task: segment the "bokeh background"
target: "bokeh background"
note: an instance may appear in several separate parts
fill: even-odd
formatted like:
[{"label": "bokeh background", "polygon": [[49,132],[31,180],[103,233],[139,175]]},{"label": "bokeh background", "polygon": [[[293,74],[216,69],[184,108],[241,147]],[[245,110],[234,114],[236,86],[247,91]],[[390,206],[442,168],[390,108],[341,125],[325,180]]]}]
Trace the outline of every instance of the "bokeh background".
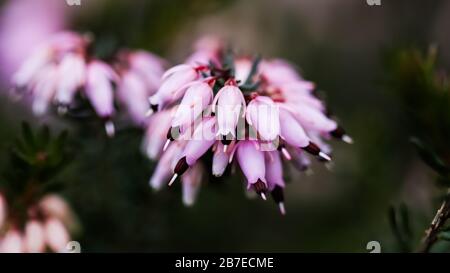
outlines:
[{"label": "bokeh background", "polygon": [[[396,93],[386,80],[390,76],[389,58],[394,52],[414,48],[425,51],[431,44],[438,47],[438,64],[444,68],[450,66],[450,37],[447,29],[450,18],[450,1],[381,0],[381,6],[369,6],[365,0],[173,0],[138,0],[130,1],[81,0],[81,6],[69,6],[62,0],[16,0],[0,2],[0,167],[7,165],[6,151],[19,130],[21,121],[26,120],[34,126],[47,123],[56,130],[77,128],[72,163],[59,177],[66,182],[62,192],[74,208],[82,224],[82,231],[78,238],[84,252],[107,252],[244,251],[267,252],[368,252],[365,245],[370,241],[379,241],[384,252],[402,251],[389,222],[389,208],[406,207],[409,212],[413,245],[417,244],[437,207],[436,199],[440,190],[433,182],[434,174],[418,157],[409,139],[418,129],[410,119],[401,94]],[[106,54],[117,45],[154,51],[175,64],[187,56],[194,41],[205,34],[221,35],[238,53],[249,54],[259,53],[266,57],[280,57],[288,59],[299,67],[304,77],[317,83],[321,95],[355,141],[351,146],[334,142],[334,164],[330,170],[319,164],[313,167],[314,175],[287,171],[289,183],[287,190],[287,216],[281,216],[273,203],[247,199],[239,177],[204,182],[199,198],[192,208],[182,206],[179,185],[154,194],[147,183],[155,164],[143,156],[140,149],[142,134],[138,129],[123,130],[113,139],[107,139],[98,129],[51,117],[35,119],[25,101],[13,101],[8,95],[10,76],[34,46],[55,31],[68,29],[93,33]]]}]

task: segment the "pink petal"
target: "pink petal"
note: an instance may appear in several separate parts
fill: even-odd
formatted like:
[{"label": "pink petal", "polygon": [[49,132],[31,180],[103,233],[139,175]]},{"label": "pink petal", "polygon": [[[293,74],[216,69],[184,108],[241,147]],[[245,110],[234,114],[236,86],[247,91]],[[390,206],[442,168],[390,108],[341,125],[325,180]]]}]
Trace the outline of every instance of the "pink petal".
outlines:
[{"label": "pink petal", "polygon": [[189,140],[185,148],[184,153],[186,157],[186,161],[189,166],[192,166],[205,152],[209,150],[216,140],[215,137],[216,133],[215,128],[215,124],[216,120],[213,116],[209,118],[204,118],[200,124],[197,127],[194,132],[192,140]]},{"label": "pink petal", "polygon": [[266,183],[265,174],[265,167],[264,156],[263,152],[258,150],[256,142],[246,140],[239,142],[237,149],[237,157],[240,167],[242,171],[246,177],[248,182],[248,189],[253,184],[260,180]]},{"label": "pink petal", "polygon": [[300,124],[288,110],[281,108],[279,109],[280,117],[280,134],[283,139],[289,144],[295,147],[305,147],[309,144],[310,140],[309,138]]},{"label": "pink petal", "polygon": [[24,237],[26,251],[32,253],[39,253],[44,251],[45,249],[45,235],[44,228],[41,223],[35,220],[31,220],[26,224],[25,229],[25,239]]},{"label": "pink petal", "polygon": [[269,190],[270,191],[272,191],[276,185],[277,186],[284,187],[285,183],[283,177],[283,173],[282,162],[278,151],[274,151],[270,152],[268,152],[267,151],[265,159],[266,173],[265,177],[266,177]]}]

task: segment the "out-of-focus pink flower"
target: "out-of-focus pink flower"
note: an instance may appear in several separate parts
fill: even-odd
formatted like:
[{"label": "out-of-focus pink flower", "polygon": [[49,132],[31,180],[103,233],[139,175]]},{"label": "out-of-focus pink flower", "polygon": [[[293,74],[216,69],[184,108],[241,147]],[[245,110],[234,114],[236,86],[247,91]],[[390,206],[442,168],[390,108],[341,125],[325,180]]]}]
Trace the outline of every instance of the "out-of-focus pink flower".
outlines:
[{"label": "out-of-focus pink flower", "polygon": [[300,76],[297,72],[293,65],[283,60],[275,59],[276,60],[262,61],[260,68],[260,72],[263,78],[271,84],[280,84],[302,80]]},{"label": "out-of-focus pink flower", "polygon": [[44,251],[45,249],[45,235],[43,226],[39,221],[35,220],[30,220],[26,225],[25,227],[24,240],[26,252],[33,253],[39,253]]},{"label": "out-of-focus pink flower", "polygon": [[77,90],[85,84],[86,72],[86,66],[85,61],[82,55],[74,53],[70,53],[63,57],[59,66],[58,79],[57,89],[55,97],[56,102],[62,105],[68,106],[72,102]]},{"label": "out-of-focus pink flower", "polygon": [[[0,228],[3,232],[0,235],[0,253],[17,252],[23,252],[32,253],[45,252],[48,246],[54,252],[59,252],[64,251],[66,246],[70,239],[70,232],[75,231],[76,225],[76,221],[73,213],[67,203],[57,195],[51,194],[46,196],[34,203],[28,204],[24,207],[11,204],[11,210],[8,215],[3,221],[7,224]],[[20,202],[20,200],[12,200],[15,202]],[[6,208],[6,199],[4,202]]]},{"label": "out-of-focus pink flower", "polygon": [[23,236],[15,229],[10,229],[4,236],[0,241],[0,252],[3,253],[23,253],[24,251],[24,247]]},{"label": "out-of-focus pink flower", "polygon": [[63,29],[68,18],[64,1],[56,0],[37,1],[23,0],[9,1],[2,6],[2,10],[0,14],[0,58],[2,61],[0,68],[0,77],[3,82],[7,82],[20,65],[35,49],[35,45],[39,45],[55,33]]},{"label": "out-of-focus pink flower", "polygon": [[207,65],[211,62],[215,64],[220,64],[219,58],[222,53],[224,47],[224,43],[220,38],[212,36],[206,36],[201,38],[195,43],[194,48],[194,53],[190,55],[187,59],[185,63],[195,66],[200,65]]},{"label": "out-of-focus pink flower", "polygon": [[6,218],[7,218],[7,205],[5,199],[1,193],[0,194],[0,229],[1,229],[4,223]]},{"label": "out-of-focus pink flower", "polygon": [[183,175],[182,180],[182,197],[183,203],[187,206],[192,206],[194,203],[197,197],[201,184],[204,173],[204,169],[201,163],[196,163]]},{"label": "out-of-focus pink flower", "polygon": [[128,111],[131,117],[136,123],[140,124],[144,124],[149,107],[147,100],[148,96],[147,88],[144,81],[136,74],[130,71],[127,71],[122,74],[122,79],[118,87],[118,95],[120,100],[124,104]]},{"label": "out-of-focus pink flower", "polygon": [[166,65],[166,61],[152,53],[141,50],[129,52],[128,55],[128,60],[129,68],[134,72],[140,75],[145,82],[149,94],[147,95],[151,95],[156,91],[160,85],[161,78],[164,73],[164,68]]},{"label": "out-of-focus pink flower", "polygon": [[165,61],[153,54],[142,50],[132,51],[124,50],[118,54],[118,61],[116,65],[121,76],[118,87],[118,100],[124,105],[130,116],[132,121],[139,125],[145,125],[147,120],[146,114],[149,112],[149,108],[148,97],[154,94],[160,85],[161,79],[164,72]]},{"label": "out-of-focus pink flower", "polygon": [[61,221],[55,218],[50,218],[44,223],[45,237],[46,241],[51,250],[55,252],[61,252],[65,250],[66,246],[70,239],[68,232],[66,228]]},{"label": "out-of-focus pink flower", "polygon": [[119,81],[118,77],[114,71],[112,70],[110,66],[103,62],[96,60],[89,63],[87,67],[87,72],[86,87],[85,91],[87,96],[98,115],[107,121],[106,126],[106,131],[109,136],[113,136],[115,132],[114,127],[110,120],[114,112],[114,104],[113,83]]},{"label": "out-of-focus pink flower", "polygon": [[118,82],[118,77],[115,73],[110,66],[103,62],[97,60],[89,63],[87,67],[86,92],[87,95],[98,115],[109,120],[114,112],[113,82]]},{"label": "out-of-focus pink flower", "polygon": [[144,144],[144,149],[146,153],[150,159],[156,159],[157,157],[163,150],[164,145],[167,139],[166,138],[168,132],[171,127],[171,120],[175,109],[159,112],[158,112],[151,116],[148,127],[146,132]]}]

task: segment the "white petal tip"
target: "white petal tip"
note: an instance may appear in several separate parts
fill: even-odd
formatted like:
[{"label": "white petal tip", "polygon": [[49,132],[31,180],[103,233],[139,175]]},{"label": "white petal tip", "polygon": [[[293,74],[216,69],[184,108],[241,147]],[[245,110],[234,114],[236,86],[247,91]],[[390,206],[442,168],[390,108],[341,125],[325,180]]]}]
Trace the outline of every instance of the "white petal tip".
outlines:
[{"label": "white petal tip", "polygon": [[260,194],[261,198],[265,201],[267,200],[267,198],[264,192],[261,192]]},{"label": "white petal tip", "polygon": [[228,148],[228,145],[224,145],[223,150],[224,153],[226,153]]},{"label": "white petal tip", "polygon": [[113,122],[111,121],[107,121],[105,124],[105,129],[108,136],[109,137],[113,137],[115,134],[115,127]]},{"label": "white petal tip", "polygon": [[331,161],[331,157],[327,154],[323,152],[319,152],[318,156],[328,161]]},{"label": "white petal tip", "polygon": [[286,160],[291,160],[292,158],[290,154],[286,148],[282,148],[281,150],[283,155],[284,156]]},{"label": "white petal tip", "polygon": [[175,173],[172,177],[168,184],[168,186],[171,186],[175,181],[178,176],[179,175]]},{"label": "white petal tip", "polygon": [[146,117],[149,117],[154,113],[152,109],[149,109],[145,114]]},{"label": "white petal tip", "polygon": [[164,145],[163,150],[164,151],[166,151],[171,141],[170,140],[169,138]]},{"label": "white petal tip", "polygon": [[280,213],[283,215],[287,214],[286,213],[284,202],[280,202],[278,205],[279,207]]},{"label": "white petal tip", "polygon": [[344,135],[343,137],[342,135],[342,141],[349,144],[353,144],[353,139],[349,136],[348,135]]}]

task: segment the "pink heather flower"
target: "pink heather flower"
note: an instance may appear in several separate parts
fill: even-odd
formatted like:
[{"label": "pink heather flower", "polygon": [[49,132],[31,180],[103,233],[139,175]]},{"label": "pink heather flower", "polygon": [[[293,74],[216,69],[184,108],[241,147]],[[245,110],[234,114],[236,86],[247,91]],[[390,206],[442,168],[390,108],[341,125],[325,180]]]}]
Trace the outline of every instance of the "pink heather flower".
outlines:
[{"label": "pink heather flower", "polygon": [[160,110],[169,104],[177,100],[182,97],[189,84],[198,79],[200,69],[190,65],[183,64],[174,67],[165,72],[162,78],[162,83],[159,89],[154,95],[150,97],[149,101],[154,112],[155,111]]},{"label": "pink heather flower", "polygon": [[121,75],[121,79],[118,86],[118,100],[124,105],[130,116],[132,121],[138,125],[144,125],[147,119],[146,115],[150,110],[147,98],[155,93],[159,86],[160,86],[161,78],[164,72],[165,61],[153,54],[142,50],[134,51],[122,50],[118,55],[118,61],[116,65]]},{"label": "pink heather flower", "polygon": [[[11,79],[16,91],[22,94],[31,93],[33,110],[37,114],[44,114],[52,103],[57,103],[59,113],[64,113],[70,110],[77,93],[81,90],[92,106],[98,116],[106,121],[105,128],[108,135],[113,137],[115,130],[112,120],[115,111],[114,105],[116,99],[123,105],[132,121],[139,126],[147,123],[146,115],[149,111],[148,97],[154,94],[161,84],[161,79],[163,78],[165,61],[155,55],[141,50],[135,51],[121,50],[117,55],[114,62],[110,64],[97,59],[88,54],[88,45],[93,42],[90,37],[71,32],[62,32],[55,35],[39,46],[31,56],[27,58]],[[177,79],[183,78],[186,74],[181,71],[174,71],[173,75],[165,75],[170,78],[169,83]],[[198,75],[197,68],[193,68],[193,74]],[[193,79],[187,72],[188,80]],[[118,86],[117,97],[115,90],[116,85]]]},{"label": "pink heather flower", "polygon": [[[162,144],[166,139],[160,161],[150,181],[151,186],[158,189],[169,180],[169,186],[181,175],[184,203],[191,206],[203,177],[210,177],[203,173],[205,163],[211,164],[212,176],[222,176],[230,163],[239,167],[246,178],[248,189],[254,191],[264,199],[269,192],[282,213],[285,214],[284,199],[285,182],[283,178],[283,166],[282,157],[302,171],[307,170],[311,163],[310,155],[317,157],[321,161],[330,161],[331,146],[324,141],[332,137],[351,143],[351,139],[339,125],[325,113],[325,104],[314,95],[315,84],[302,79],[293,66],[283,60],[262,60],[260,64],[247,58],[235,58],[233,65],[219,58],[217,64],[212,59],[207,65],[195,67],[192,63],[178,65],[166,71],[162,77],[161,87],[150,99],[154,111],[158,111],[151,122],[146,135],[146,143],[153,143],[148,153],[151,158],[159,157]],[[212,152],[212,163],[205,155]],[[206,104],[212,101],[211,113]]]},{"label": "pink heather flower", "polygon": [[1,193],[0,194],[0,231],[4,223],[6,218],[7,218],[7,205],[5,199]]},{"label": "pink heather flower", "polygon": [[212,166],[212,174],[217,177],[218,177],[222,176],[229,162],[232,148],[228,151],[226,150],[225,145],[221,143],[217,143],[217,145],[214,152]]},{"label": "pink heather flower", "polygon": [[104,118],[110,118],[114,112],[113,84],[113,82],[118,82],[118,77],[115,73],[110,66],[103,62],[96,60],[89,63],[87,67],[86,93],[94,108],[98,115]]},{"label": "pink heather flower", "polygon": [[15,229],[11,229],[6,233],[2,239],[0,239],[0,252],[3,253],[23,253],[25,249],[24,248],[23,236]]},{"label": "pink heather flower", "polygon": [[149,110],[149,106],[147,101],[147,97],[149,96],[147,88],[145,82],[140,78],[138,74],[134,73],[131,71],[127,71],[122,74],[122,78],[118,87],[118,95],[119,99],[124,105],[128,111],[132,120],[139,124],[144,124],[146,120],[146,114]]},{"label": "pink heather flower", "polygon": [[2,62],[0,69],[1,78],[3,82],[7,82],[15,71],[19,68],[19,66],[30,54],[35,49],[35,45],[40,44],[53,35],[54,33],[63,29],[68,17],[66,13],[65,4],[58,0],[35,1],[23,0],[15,0],[2,3],[2,9],[0,13],[0,58]]},{"label": "pink heather flower", "polygon": [[177,142],[170,146],[161,157],[154,171],[149,183],[151,187],[155,190],[159,190],[165,182],[169,180],[173,173],[172,171],[175,167],[177,162],[181,157],[181,153],[183,152],[184,146]]},{"label": "pink heather flower", "polygon": [[186,157],[186,161],[189,166],[191,166],[211,147],[214,143],[216,139],[215,138],[216,133],[215,129],[216,119],[213,117],[203,118],[203,119],[194,131],[192,139],[187,142],[184,152],[184,154]]},{"label": "pink heather flower", "polygon": [[285,214],[284,199],[284,195],[283,191],[285,184],[283,177],[283,170],[281,158],[279,153],[275,151],[271,151],[266,153],[265,160],[266,172],[266,176],[268,187],[268,189],[271,193],[273,198],[278,205],[282,214]]},{"label": "pink heather flower", "polygon": [[48,65],[38,72],[37,77],[32,84],[34,86],[32,95],[33,97],[33,102],[32,107],[34,114],[41,115],[47,111],[48,106],[51,102],[56,90],[57,83],[58,77],[58,68],[54,65]]},{"label": "pink heather flower", "polygon": [[9,212],[8,216],[4,219],[5,225],[0,228],[2,232],[0,235],[0,253],[21,252],[33,253],[44,252],[49,248],[54,252],[60,252],[65,250],[66,246],[70,239],[69,229],[75,227],[75,221],[73,213],[65,201],[57,195],[50,194],[45,196],[37,202],[29,205],[25,208],[25,212],[19,210],[22,206],[12,206],[14,209]]},{"label": "pink heather flower", "polygon": [[171,122],[174,110],[177,109],[169,110],[158,112],[151,116],[148,127],[146,133],[144,143],[144,148],[145,152],[150,159],[156,159],[160,155],[163,150],[164,145],[167,139],[166,137],[168,132],[171,127]]},{"label": "pink heather flower", "polygon": [[77,34],[70,32],[63,32],[55,35],[46,42],[38,47],[30,57],[24,61],[24,62],[13,76],[13,84],[18,88],[25,88],[34,80],[39,76],[39,72],[48,65],[59,65],[65,55],[71,53],[84,54],[84,49],[87,42],[85,38]]},{"label": "pink heather flower", "polygon": [[89,100],[93,106],[96,112],[99,116],[107,121],[105,125],[108,136],[113,136],[115,132],[113,124],[110,120],[114,112],[114,105],[113,82],[118,82],[118,77],[109,65],[100,61],[96,60],[90,62],[87,67],[87,75],[85,92]]},{"label": "pink heather flower", "polygon": [[211,62],[215,64],[219,64],[220,63],[219,59],[224,47],[223,41],[217,37],[211,36],[205,36],[197,41],[194,46],[194,53],[187,58],[186,63],[194,66],[199,65],[207,65]]},{"label": "pink heather flower", "polygon": [[263,96],[259,96],[252,100],[248,105],[246,115],[246,119],[249,125],[253,126],[261,137],[262,140],[271,141],[275,140],[279,136],[280,130],[280,120],[278,107],[271,98]]},{"label": "pink heather flower", "polygon": [[55,100],[59,105],[69,106],[72,102],[77,90],[85,84],[86,72],[86,66],[84,58],[82,55],[74,53],[70,53],[63,57],[59,66],[57,88],[55,96]]},{"label": "pink heather flower", "polygon": [[301,125],[290,112],[282,107],[279,108],[280,128],[280,135],[283,140],[290,145],[297,147],[303,148],[309,145],[310,140],[305,131]]},{"label": "pink heather flower", "polygon": [[164,68],[166,65],[166,61],[159,57],[151,53],[141,50],[136,51],[128,52],[128,64],[130,69],[135,73],[139,74],[140,76],[145,82],[148,93],[149,96],[153,94],[158,88],[160,86],[161,78],[164,73]]},{"label": "pink heather flower", "polygon": [[244,83],[247,79],[250,73],[252,65],[252,63],[251,59],[247,58],[240,58],[236,60],[235,61],[235,78],[237,82]]},{"label": "pink heather flower", "polygon": [[196,163],[183,175],[182,180],[182,197],[183,203],[187,206],[192,206],[194,203],[199,191],[204,173],[204,169],[201,163]]},{"label": "pink heather flower", "polygon": [[301,78],[294,67],[294,66],[283,60],[275,59],[276,60],[263,61],[260,68],[261,76],[271,84],[279,84],[291,82],[295,82],[301,80]]},{"label": "pink heather flower", "polygon": [[38,221],[36,220],[32,220],[28,221],[25,227],[24,241],[26,252],[31,253],[39,253],[44,252],[45,248],[45,237],[44,228],[42,224]]},{"label": "pink heather flower", "polygon": [[48,245],[52,251],[57,252],[61,252],[65,250],[66,246],[70,239],[68,232],[66,228],[61,221],[55,218],[51,218],[46,221],[44,225],[45,233],[45,239]]},{"label": "pink heather flower", "polygon": [[172,120],[171,127],[179,127],[181,132],[184,132],[186,128],[191,126],[191,125],[202,113],[210,104],[213,97],[213,93],[212,89],[210,85],[215,83],[213,81],[209,83],[204,81],[200,81],[192,84],[188,87],[183,98],[178,106],[176,111]]},{"label": "pink heather flower", "polygon": [[220,89],[215,98],[213,104],[213,111],[216,112],[217,117],[218,121],[218,130],[217,134],[221,136],[229,137],[231,135],[234,139],[236,136],[236,129],[239,119],[241,112],[245,113],[245,109],[246,105],[244,97],[241,91],[237,86],[231,85],[227,85]]},{"label": "pink heather flower", "polygon": [[259,148],[257,142],[253,141],[244,140],[238,144],[237,151],[237,159],[242,170],[247,180],[247,187],[249,190],[252,186],[258,194],[260,194],[263,199],[266,199],[264,192],[267,190],[267,186],[265,168],[264,154]]}]

